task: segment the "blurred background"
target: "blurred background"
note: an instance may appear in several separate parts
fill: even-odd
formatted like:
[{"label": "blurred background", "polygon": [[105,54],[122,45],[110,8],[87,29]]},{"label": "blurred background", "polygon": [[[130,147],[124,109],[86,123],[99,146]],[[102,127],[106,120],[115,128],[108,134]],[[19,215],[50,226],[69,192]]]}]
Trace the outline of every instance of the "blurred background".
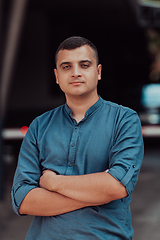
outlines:
[{"label": "blurred background", "polygon": [[141,121],[145,147],[145,155],[138,183],[134,192],[131,207],[133,219],[134,235],[134,240],[160,240],[160,193],[159,189],[160,175],[160,0],[83,0],[79,1],[71,0],[66,1],[40,0],[0,0],[0,7],[0,131],[0,227],[1,240],[23,240],[32,220],[29,216],[21,218],[14,213],[11,206],[10,194],[14,172],[16,167],[18,155],[21,143],[29,125],[35,117],[47,111],[64,103],[65,99],[63,94],[55,82],[54,71],[54,55],[58,46],[65,38],[75,35],[82,36],[92,41],[98,47],[100,62],[103,66],[102,79],[99,83],[98,91],[102,98],[131,108],[138,112]]}]

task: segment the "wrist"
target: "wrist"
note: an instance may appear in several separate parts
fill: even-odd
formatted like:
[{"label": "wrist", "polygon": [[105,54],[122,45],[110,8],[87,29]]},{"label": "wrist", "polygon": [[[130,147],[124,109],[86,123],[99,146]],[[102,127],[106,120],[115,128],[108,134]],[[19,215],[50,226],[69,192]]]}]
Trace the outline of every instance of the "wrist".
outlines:
[{"label": "wrist", "polygon": [[62,184],[62,180],[63,176],[61,175],[57,175],[55,176],[54,176],[51,182],[52,182],[51,191],[53,191],[59,193],[60,193],[60,191]]}]

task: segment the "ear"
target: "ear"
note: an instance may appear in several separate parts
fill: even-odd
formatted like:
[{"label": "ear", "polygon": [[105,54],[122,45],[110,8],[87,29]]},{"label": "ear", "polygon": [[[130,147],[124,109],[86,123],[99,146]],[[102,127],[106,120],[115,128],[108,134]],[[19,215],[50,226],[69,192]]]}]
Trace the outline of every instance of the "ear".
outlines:
[{"label": "ear", "polygon": [[101,80],[101,76],[102,66],[100,63],[98,66],[98,80]]},{"label": "ear", "polygon": [[54,69],[54,73],[56,78],[56,83],[59,84],[58,78],[57,69]]}]

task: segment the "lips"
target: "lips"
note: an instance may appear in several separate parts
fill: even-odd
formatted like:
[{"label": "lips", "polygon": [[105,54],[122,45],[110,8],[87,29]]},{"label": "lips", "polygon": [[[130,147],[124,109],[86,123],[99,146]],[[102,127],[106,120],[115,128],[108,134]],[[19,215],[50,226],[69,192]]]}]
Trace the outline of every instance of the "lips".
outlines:
[{"label": "lips", "polygon": [[79,81],[81,80],[77,81],[71,81],[70,84],[75,85],[80,85],[85,82],[83,81]]}]

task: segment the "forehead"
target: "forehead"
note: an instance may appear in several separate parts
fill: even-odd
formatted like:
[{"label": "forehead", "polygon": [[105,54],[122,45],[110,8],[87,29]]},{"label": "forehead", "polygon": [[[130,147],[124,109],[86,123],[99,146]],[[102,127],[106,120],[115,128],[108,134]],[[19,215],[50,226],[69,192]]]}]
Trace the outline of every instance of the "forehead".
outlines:
[{"label": "forehead", "polygon": [[83,46],[75,49],[70,50],[64,49],[65,50],[60,50],[57,56],[57,63],[58,65],[62,63],[60,62],[78,62],[84,60],[89,60],[93,62],[95,61],[96,62],[95,56],[94,52],[90,46],[86,45]]}]

